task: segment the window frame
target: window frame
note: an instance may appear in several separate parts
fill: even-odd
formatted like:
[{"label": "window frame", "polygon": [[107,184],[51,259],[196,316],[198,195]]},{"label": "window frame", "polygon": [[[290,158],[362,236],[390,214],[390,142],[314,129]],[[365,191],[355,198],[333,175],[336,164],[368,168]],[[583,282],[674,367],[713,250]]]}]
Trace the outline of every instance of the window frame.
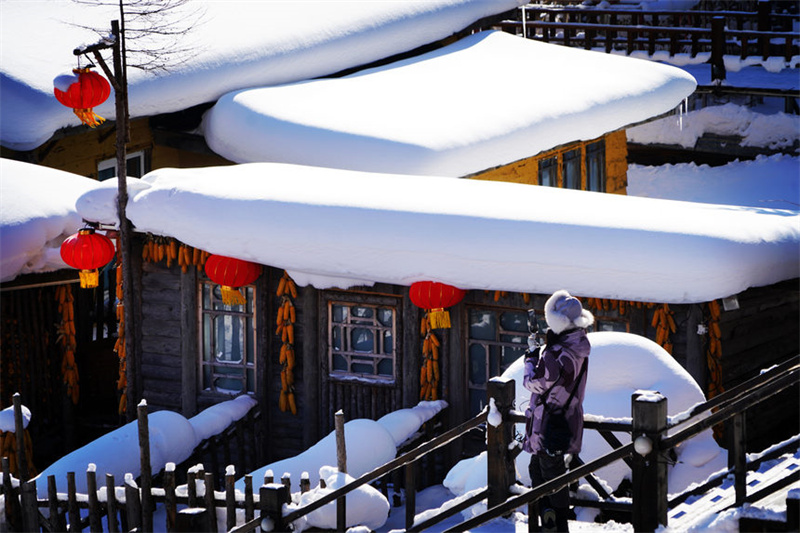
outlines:
[{"label": "window frame", "polygon": [[[472,304],[465,308],[466,326],[464,336],[466,360],[465,365],[465,384],[467,408],[469,413],[473,414],[472,403],[472,391],[481,391],[477,394],[485,401],[487,384],[491,378],[495,376],[492,366],[492,347],[505,348],[519,348],[523,353],[527,348],[527,340],[529,333],[527,326],[527,309],[486,305]],[[494,340],[480,339],[474,339],[471,335],[472,311],[483,312],[494,312],[497,327],[494,332]],[[473,345],[480,345],[484,352],[484,358],[485,380],[482,384],[473,382],[471,378],[472,351]],[[526,317],[524,331],[507,330],[502,328],[501,313],[518,313]],[[503,367],[502,352],[498,356],[498,371],[497,375],[501,375],[513,362]],[[521,344],[502,340],[503,335],[518,336],[523,338]],[[541,328],[546,328],[543,311],[536,309],[536,315]]]},{"label": "window frame", "polygon": [[[204,278],[197,281],[198,313],[198,325],[197,376],[196,380],[198,391],[198,396],[215,397],[229,399],[239,395],[246,394],[256,397],[260,393],[258,374],[259,367],[258,362],[258,291],[255,283],[239,288],[248,300],[250,310],[236,311],[229,309],[214,309],[214,304],[217,300],[221,307],[225,307],[215,293],[219,286],[214,282]],[[244,317],[245,327],[247,327],[247,319],[250,319],[249,336],[245,330],[243,337],[245,345],[242,349],[243,357],[240,363],[231,363],[212,361],[206,361],[206,343],[205,318],[208,314],[213,317],[222,316]],[[215,377],[227,377],[241,381],[243,389],[236,391],[228,391],[216,388],[211,382],[207,387],[205,371],[206,367],[210,367],[212,382]],[[241,372],[236,375],[215,374],[213,366],[237,369]],[[211,289],[212,300],[212,309],[206,309],[204,302],[204,290],[207,286]],[[212,329],[210,333],[215,340],[216,332]],[[210,349],[215,352],[215,345]],[[252,382],[252,388],[248,385]]]},{"label": "window frame", "polygon": [[[142,177],[146,172],[146,159],[144,150],[139,150],[126,155],[126,175],[133,177]],[[116,158],[99,161],[97,165],[97,177],[98,181],[105,181],[109,179],[112,179],[118,176],[117,162]],[[140,175],[138,176],[133,176],[133,174],[127,174],[127,169],[131,162],[138,159],[138,164]],[[113,169],[113,175],[106,178],[101,179],[101,172],[109,169]]]},{"label": "window frame", "polygon": [[[607,189],[606,149],[604,138],[593,142],[586,143],[583,148],[585,164],[586,186],[586,191],[600,192],[605,193]],[[599,172],[599,177],[591,171],[595,162]]]},{"label": "window frame", "polygon": [[[325,378],[332,382],[359,382],[373,385],[395,387],[401,382],[402,368],[400,353],[402,346],[401,329],[403,305],[401,297],[342,291],[332,291],[324,293],[323,308],[326,315],[324,325],[326,344],[323,357],[325,358]],[[374,309],[387,308],[392,310],[392,326],[376,325],[378,315],[373,312],[371,325],[348,322],[344,330],[363,328],[373,330],[376,334],[373,340],[384,337],[379,332],[390,331],[392,340],[392,354],[387,354],[385,349],[375,356],[374,346],[370,356],[374,359],[375,374],[369,374],[352,371],[353,360],[348,360],[348,370],[334,370],[334,357],[336,353],[333,341],[334,332],[333,312],[335,304],[349,307],[365,307]],[[391,359],[392,376],[377,374],[378,359]],[[356,350],[346,350],[351,357]],[[346,338],[344,333],[342,339]]]}]

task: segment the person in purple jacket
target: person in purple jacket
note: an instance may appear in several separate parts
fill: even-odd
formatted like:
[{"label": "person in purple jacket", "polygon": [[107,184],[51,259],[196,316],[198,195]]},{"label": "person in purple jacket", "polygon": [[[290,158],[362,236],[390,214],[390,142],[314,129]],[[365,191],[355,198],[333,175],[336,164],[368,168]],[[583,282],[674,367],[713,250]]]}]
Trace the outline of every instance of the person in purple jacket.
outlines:
[{"label": "person in purple jacket", "polygon": [[[545,319],[549,328],[547,332],[545,345],[540,349],[531,350],[526,354],[523,386],[531,392],[529,405],[526,411],[527,421],[523,449],[531,454],[529,470],[533,488],[565,473],[573,456],[581,451],[583,431],[583,404],[588,368],[588,358],[591,347],[585,330],[594,323],[594,316],[582,307],[580,301],[565,290],[558,290],[545,303]],[[540,500],[539,505],[543,531],[568,531],[569,505],[569,488],[565,487],[557,492]],[[555,445],[552,430],[545,431],[549,419],[559,412],[564,412],[569,431],[564,442]]]}]

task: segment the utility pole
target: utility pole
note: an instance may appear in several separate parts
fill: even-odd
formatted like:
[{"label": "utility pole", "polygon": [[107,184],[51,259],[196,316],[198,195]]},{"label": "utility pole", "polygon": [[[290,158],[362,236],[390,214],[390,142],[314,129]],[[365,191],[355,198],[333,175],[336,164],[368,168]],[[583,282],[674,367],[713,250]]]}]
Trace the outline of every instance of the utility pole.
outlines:
[{"label": "utility pole", "polygon": [[[77,56],[91,53],[109,80],[115,92],[116,161],[118,185],[118,199],[117,206],[119,225],[121,267],[123,272],[124,341],[125,345],[127,386],[125,391],[126,397],[126,420],[131,421],[136,418],[137,395],[140,388],[138,381],[138,352],[136,338],[132,258],[132,224],[125,214],[128,201],[126,169],[127,147],[129,140],[129,127],[127,81],[125,58],[124,35],[117,20],[112,20],[111,25],[111,39],[104,39],[95,44],[74,49],[73,53]],[[99,51],[112,49],[113,73],[109,68]]]}]

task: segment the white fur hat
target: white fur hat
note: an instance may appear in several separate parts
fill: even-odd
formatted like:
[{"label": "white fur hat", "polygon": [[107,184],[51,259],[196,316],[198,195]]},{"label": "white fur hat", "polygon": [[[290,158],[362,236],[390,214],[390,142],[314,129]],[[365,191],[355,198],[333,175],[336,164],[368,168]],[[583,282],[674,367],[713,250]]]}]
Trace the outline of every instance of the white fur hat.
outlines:
[{"label": "white fur hat", "polygon": [[594,318],[591,312],[582,308],[580,301],[576,298],[572,296],[565,290],[558,290],[546,301],[544,311],[547,324],[554,333],[559,334],[568,329],[573,328],[586,328],[590,326],[594,323]]}]

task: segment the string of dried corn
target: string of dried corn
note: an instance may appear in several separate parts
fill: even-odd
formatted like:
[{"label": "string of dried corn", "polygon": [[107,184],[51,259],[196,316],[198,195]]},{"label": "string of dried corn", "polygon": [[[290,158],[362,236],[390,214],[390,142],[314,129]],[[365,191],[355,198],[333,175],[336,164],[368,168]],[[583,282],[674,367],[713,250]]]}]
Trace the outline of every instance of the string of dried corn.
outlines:
[{"label": "string of dried corn", "polygon": [[425,313],[421,320],[420,329],[421,336],[423,337],[422,356],[422,361],[420,371],[420,400],[434,401],[438,399],[438,391],[440,378],[439,357],[439,352],[440,342],[432,330],[428,313]]},{"label": "string of dried corn", "polygon": [[[8,457],[9,463],[9,470],[12,475],[19,478],[18,461],[17,439],[14,431],[0,431],[0,457]],[[24,461],[26,462],[28,475],[31,477],[38,475],[33,462],[33,456],[32,441],[28,429],[23,429],[24,455]]]},{"label": "string of dried corn", "polygon": [[147,234],[142,250],[142,257],[145,262],[158,263],[164,262],[169,269],[175,261],[179,265],[185,274],[190,266],[194,266],[199,270],[203,270],[205,263],[211,253],[205,251],[180,242],[172,238]]},{"label": "string of dried corn", "polygon": [[67,388],[67,395],[74,404],[78,404],[80,391],[79,384],[79,374],[75,358],[76,342],[76,334],[74,318],[74,299],[70,285],[61,285],[56,288],[56,298],[58,305],[58,311],[61,316],[57,339],[63,351],[61,368],[63,380]]},{"label": "string of dried corn", "polygon": [[285,271],[279,282],[276,294],[280,301],[276,321],[276,335],[280,336],[282,343],[279,355],[279,362],[281,366],[281,389],[279,399],[279,407],[282,412],[290,411],[296,415],[297,411],[294,389],[294,374],[293,370],[295,366],[294,335],[294,325],[296,321],[296,311],[293,301],[297,296],[297,289],[295,283]]}]

